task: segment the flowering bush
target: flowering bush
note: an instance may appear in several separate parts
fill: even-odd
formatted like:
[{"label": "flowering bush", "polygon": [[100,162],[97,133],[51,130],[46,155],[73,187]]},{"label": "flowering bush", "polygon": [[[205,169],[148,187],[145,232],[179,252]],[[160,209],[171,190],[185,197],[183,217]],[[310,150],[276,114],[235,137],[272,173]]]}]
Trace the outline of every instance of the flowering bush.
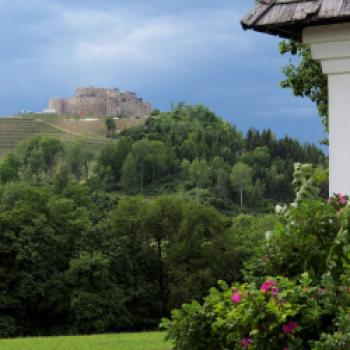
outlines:
[{"label": "flowering bush", "polygon": [[301,202],[296,206],[290,206],[287,210],[283,210],[279,215],[279,221],[273,232],[269,233],[268,240],[264,243],[260,249],[261,251],[246,264],[247,272],[251,279],[262,278],[267,275],[282,275],[291,278],[295,278],[304,272],[308,272],[315,282],[319,282],[326,271],[327,273],[327,260],[331,249],[342,225],[341,220],[345,206],[340,203],[337,196],[329,200],[317,199],[308,199]]},{"label": "flowering bush", "polygon": [[201,306],[196,302],[183,306],[181,310],[175,310],[172,315],[172,320],[163,320],[162,326],[169,332],[169,337],[175,341],[175,349],[187,350],[230,349],[255,349],[264,350],[305,349],[310,348],[313,339],[318,341],[321,329],[325,330],[333,326],[330,322],[335,312],[332,300],[332,294],[318,287],[312,287],[308,275],[304,274],[300,281],[295,282],[281,277],[274,279],[267,279],[260,287],[253,284],[234,284],[231,288],[220,281],[220,290],[213,288]]},{"label": "flowering bush", "polygon": [[[220,289],[213,288],[202,304],[196,302],[184,305],[181,309],[173,311],[171,319],[164,319],[161,326],[168,331],[168,337],[174,341],[174,350],[228,350],[232,349],[285,350],[307,349],[318,350],[350,350],[350,207],[348,197],[339,194],[328,200],[307,199],[281,211],[281,221],[274,232],[270,234],[261,261],[256,265],[251,265],[250,274],[247,279],[251,283],[235,284],[231,287],[220,281]],[[268,270],[270,277],[263,277]]]}]

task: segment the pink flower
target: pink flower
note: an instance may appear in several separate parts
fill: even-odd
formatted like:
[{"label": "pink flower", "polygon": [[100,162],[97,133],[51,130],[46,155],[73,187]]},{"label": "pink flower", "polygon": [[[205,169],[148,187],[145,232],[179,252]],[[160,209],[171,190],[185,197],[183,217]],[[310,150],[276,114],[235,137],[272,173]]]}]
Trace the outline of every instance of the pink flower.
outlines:
[{"label": "pink flower", "polygon": [[235,304],[237,304],[241,302],[241,295],[238,293],[234,293],[231,297],[231,301]]},{"label": "pink flower", "polygon": [[279,292],[279,288],[275,287],[272,288],[272,293],[274,297],[277,297]]},{"label": "pink flower", "polygon": [[276,282],[272,280],[269,280],[262,284],[261,288],[260,286],[260,291],[264,292],[268,292],[272,290],[272,288],[276,286]]},{"label": "pink flower", "polygon": [[347,203],[346,197],[341,193],[339,195],[338,193],[338,198],[339,204],[344,205]]},{"label": "pink flower", "polygon": [[246,338],[248,337],[244,338],[240,341],[240,345],[241,345],[243,349],[247,349],[249,346],[249,345],[253,343],[252,339],[250,338]]},{"label": "pink flower", "polygon": [[289,323],[283,325],[282,328],[283,332],[286,334],[292,333],[299,325],[298,323],[291,321],[287,322]]}]

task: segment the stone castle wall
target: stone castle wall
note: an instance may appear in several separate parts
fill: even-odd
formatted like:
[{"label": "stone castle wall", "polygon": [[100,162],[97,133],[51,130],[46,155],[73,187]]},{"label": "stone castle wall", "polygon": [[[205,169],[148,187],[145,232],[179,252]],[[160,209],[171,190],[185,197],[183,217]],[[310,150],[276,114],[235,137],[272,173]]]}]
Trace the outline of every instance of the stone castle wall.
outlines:
[{"label": "stone castle wall", "polygon": [[60,115],[63,114],[63,106],[64,100],[62,99],[50,99],[49,102],[49,110],[54,111],[56,111],[54,112]]},{"label": "stone castle wall", "polygon": [[90,87],[83,87],[76,90],[74,97],[65,99],[60,98],[50,99],[49,102],[49,110],[50,110],[59,115],[75,115],[82,116],[86,115],[105,116],[132,117],[142,117],[148,115],[151,111],[151,105],[143,100],[142,98],[138,98],[136,94],[131,92],[121,92],[117,89],[110,89]]}]

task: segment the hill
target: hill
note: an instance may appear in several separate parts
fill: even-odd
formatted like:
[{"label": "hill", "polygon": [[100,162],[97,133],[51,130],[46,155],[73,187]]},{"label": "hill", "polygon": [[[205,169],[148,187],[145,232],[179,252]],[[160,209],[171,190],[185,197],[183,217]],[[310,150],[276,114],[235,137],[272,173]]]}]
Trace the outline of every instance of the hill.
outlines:
[{"label": "hill", "polygon": [[[104,147],[107,144],[114,142],[114,141],[103,136],[97,133],[87,132],[83,128],[81,133],[79,127],[75,129],[77,131],[70,130],[63,125],[61,126],[58,120],[56,126],[54,121],[50,122],[45,120],[32,117],[26,118],[17,117],[15,118],[0,118],[0,158],[2,158],[5,154],[16,146],[21,142],[35,136],[50,136],[55,137],[66,143],[70,143],[80,138],[84,138],[94,151],[98,151]],[[82,123],[76,123],[74,124],[82,125]]]},{"label": "hill", "polygon": [[[81,136],[86,137],[94,137],[105,138],[107,129],[106,131],[105,117],[95,117],[95,116],[83,118],[72,116],[40,115],[34,119],[43,121],[43,122],[56,128],[62,129],[67,132]],[[122,118],[114,120],[117,132],[118,132],[127,128],[136,126],[144,124],[145,119],[143,118],[138,119],[132,118]]]},{"label": "hill", "polygon": [[0,118],[0,158],[20,142],[33,136],[42,135],[58,137],[58,138],[62,137],[64,133],[60,130],[53,127],[40,122],[37,122],[31,119],[13,118]]},{"label": "hill", "polygon": [[160,195],[177,193],[212,205],[220,209],[231,213],[236,206],[252,208],[254,211],[270,209],[277,203],[291,202],[294,198],[294,188],[292,184],[295,163],[309,163],[323,167],[326,163],[326,156],[314,145],[302,144],[297,140],[289,137],[277,138],[271,130],[258,131],[251,128],[245,136],[235,126],[220,118],[203,106],[189,106],[181,104],[167,112],[153,112],[143,125],[129,128],[121,132],[118,143],[103,151],[98,160],[100,183],[106,183],[108,190],[115,190],[130,194]]},{"label": "hill", "polygon": [[119,142],[107,137],[106,117],[81,117],[34,114],[20,118],[0,119],[0,156],[24,140],[37,135],[54,136],[66,144],[83,138],[88,152],[95,155],[97,178],[103,189],[129,194],[143,194],[152,196],[163,194],[181,194],[212,205],[221,210],[231,212],[238,206],[252,208],[256,211],[272,208],[276,203],[293,201],[294,189],[291,183],[294,171],[294,162],[309,163],[322,166],[326,164],[326,156],[314,145],[300,144],[297,140],[287,137],[278,140],[271,130],[258,131],[251,128],[245,136],[234,126],[220,118],[203,106],[187,106],[181,104],[168,112],[153,111],[148,119],[124,118],[107,119],[115,125],[111,136],[118,136]]}]

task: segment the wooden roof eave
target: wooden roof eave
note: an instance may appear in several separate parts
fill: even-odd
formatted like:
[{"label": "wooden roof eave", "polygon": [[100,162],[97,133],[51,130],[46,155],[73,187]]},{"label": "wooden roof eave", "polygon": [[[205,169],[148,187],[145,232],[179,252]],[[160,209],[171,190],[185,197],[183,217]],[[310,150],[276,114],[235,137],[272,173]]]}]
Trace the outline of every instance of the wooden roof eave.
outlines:
[{"label": "wooden roof eave", "polygon": [[253,30],[258,32],[265,33],[273,35],[276,35],[284,39],[290,39],[298,41],[301,41],[302,37],[302,27],[298,26],[282,26],[277,24],[275,25],[264,25],[260,26],[252,25],[247,25],[242,22],[241,24],[243,29],[246,30]]},{"label": "wooden roof eave", "polygon": [[284,23],[280,23],[263,25],[258,25],[254,24],[250,25],[247,24],[242,21],[241,23],[243,30],[248,30],[250,29],[255,31],[279,36],[285,39],[290,39],[298,41],[302,41],[302,33],[304,28],[313,26],[337,24],[346,22],[350,22],[350,15],[346,16],[333,18],[319,18],[311,17],[304,21],[290,22],[288,24]]}]

